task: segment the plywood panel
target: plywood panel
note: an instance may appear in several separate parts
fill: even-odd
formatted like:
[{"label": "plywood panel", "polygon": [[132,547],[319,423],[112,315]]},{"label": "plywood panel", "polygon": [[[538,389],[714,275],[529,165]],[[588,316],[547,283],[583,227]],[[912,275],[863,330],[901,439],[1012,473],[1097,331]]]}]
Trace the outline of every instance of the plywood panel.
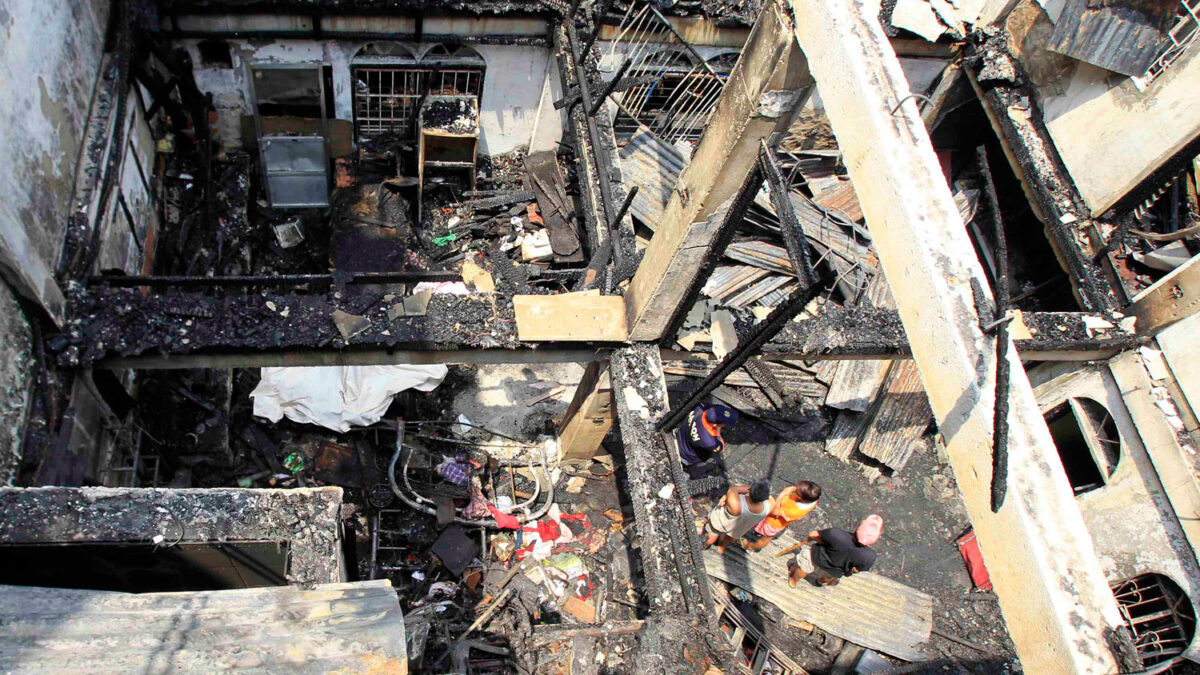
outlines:
[{"label": "plywood panel", "polygon": [[627,336],[624,301],[622,297],[577,293],[567,293],[553,296],[518,295],[513,297],[518,336],[521,341],[575,341],[624,342]]}]

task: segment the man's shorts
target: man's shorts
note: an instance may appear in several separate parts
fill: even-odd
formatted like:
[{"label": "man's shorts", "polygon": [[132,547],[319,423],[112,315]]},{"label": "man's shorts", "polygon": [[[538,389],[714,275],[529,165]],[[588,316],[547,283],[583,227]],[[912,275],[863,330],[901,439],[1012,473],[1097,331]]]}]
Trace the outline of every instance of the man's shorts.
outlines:
[{"label": "man's shorts", "polygon": [[837,578],[822,568],[816,567],[812,560],[812,551],[813,547],[810,545],[805,545],[796,552],[794,559],[795,565],[806,574],[805,579],[814,585],[819,586],[827,585]]}]

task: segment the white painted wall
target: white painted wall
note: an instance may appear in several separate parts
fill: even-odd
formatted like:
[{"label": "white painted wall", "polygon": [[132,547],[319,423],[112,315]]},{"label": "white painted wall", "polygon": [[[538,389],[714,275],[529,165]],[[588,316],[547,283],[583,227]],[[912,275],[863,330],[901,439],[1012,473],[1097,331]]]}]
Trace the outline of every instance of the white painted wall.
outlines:
[{"label": "white painted wall", "polygon": [[[1163,490],[1161,479],[1143,444],[1137,428],[1123,399],[1121,390],[1106,366],[1054,365],[1037,368],[1030,373],[1031,380],[1038,383],[1033,390],[1043,415],[1071,397],[1089,398],[1102,404],[1111,415],[1117,427],[1121,442],[1120,459],[1105,486],[1075,497],[1095,546],[1098,561],[1110,583],[1116,583],[1144,573],[1157,573],[1172,578],[1191,599],[1194,612],[1200,612],[1200,573],[1194,552],[1188,544],[1171,504]],[[1188,653],[1197,654],[1194,642]]]},{"label": "white painted wall", "polygon": [[486,61],[486,71],[483,94],[480,101],[481,153],[490,155],[501,154],[528,144],[534,128],[538,107],[547,73],[547,65],[550,60],[550,50],[543,47],[480,45],[474,47]]},{"label": "white painted wall", "polygon": [[1043,97],[1045,125],[1066,166],[1089,208],[1097,215],[1103,213],[1200,133],[1200,45],[1194,44],[1165,73],[1148,85],[1146,91],[1139,91],[1130,79],[1118,76],[1080,61],[1065,83],[1055,82],[1038,88]]},{"label": "white painted wall", "polygon": [[[195,80],[202,91],[213,93],[219,115],[218,134],[225,147],[236,147],[242,144],[239,117],[250,112],[251,91],[246,76],[246,64],[301,64],[330,65],[332,69],[334,108],[332,118],[353,121],[353,91],[350,73],[351,59],[365,43],[344,41],[280,40],[264,44],[260,41],[230,40],[233,53],[233,68],[212,68],[202,64],[195,40],[185,40],[184,44],[196,65]],[[528,144],[533,132],[548,66],[552,61],[549,48],[542,47],[495,45],[477,45],[473,47],[485,59],[486,71],[480,106],[481,154],[500,154]],[[434,45],[404,43],[419,56]],[[561,139],[561,124],[556,134]]]}]

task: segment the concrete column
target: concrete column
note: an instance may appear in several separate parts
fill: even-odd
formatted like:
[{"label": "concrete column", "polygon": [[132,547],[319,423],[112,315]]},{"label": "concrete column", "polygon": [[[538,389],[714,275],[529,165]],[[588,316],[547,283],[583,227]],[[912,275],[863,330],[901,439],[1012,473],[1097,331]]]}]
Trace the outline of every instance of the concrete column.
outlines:
[{"label": "concrete column", "polygon": [[976,532],[1010,632],[1025,670],[1032,673],[1111,673],[1119,671],[1116,644],[1125,627],[1015,348],[1007,351],[1012,366],[1008,495],[998,515],[990,510],[991,438],[995,364],[995,341],[981,332],[970,282],[988,287],[932,148],[899,62],[873,11],[865,0],[791,0],[796,37],[808,60],[862,207],[935,415],[948,444],[948,454]]},{"label": "concrete column", "polygon": [[638,341],[661,339],[693,281],[721,229],[713,227],[712,213],[735,195],[758,156],[760,141],[788,128],[792,112],[811,90],[811,81],[806,64],[792,36],[791,21],[781,5],[770,2],[760,16],[738,62],[727,81],[723,93],[692,160],[680,177],[626,297],[630,340]]}]

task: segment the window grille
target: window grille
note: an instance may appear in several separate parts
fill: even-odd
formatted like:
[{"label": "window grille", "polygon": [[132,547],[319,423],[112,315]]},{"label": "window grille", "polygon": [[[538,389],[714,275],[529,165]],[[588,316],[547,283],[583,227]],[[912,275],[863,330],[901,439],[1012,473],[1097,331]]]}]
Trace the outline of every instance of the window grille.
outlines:
[{"label": "window grille", "polygon": [[427,94],[457,94],[477,96],[481,95],[484,70],[477,68],[448,68],[404,66],[400,67],[380,66],[358,66],[353,69],[356,133],[359,138],[368,138],[385,133],[392,133],[406,139],[414,136],[414,125],[420,99]]},{"label": "window grille", "polygon": [[1200,34],[1200,0],[1181,0],[1177,13],[1177,21],[1168,33],[1169,44],[1154,62],[1143,76],[1133,78],[1135,85],[1142,89],[1168,69],[1172,63],[1180,57],[1197,39]]},{"label": "window grille", "polygon": [[1123,618],[1131,630],[1136,649],[1143,662],[1143,666],[1148,667],[1173,659],[1183,653],[1191,642],[1195,632],[1196,620],[1192,605],[1188,597],[1171,579],[1159,574],[1150,573],[1137,576],[1114,585],[1113,591]]}]

